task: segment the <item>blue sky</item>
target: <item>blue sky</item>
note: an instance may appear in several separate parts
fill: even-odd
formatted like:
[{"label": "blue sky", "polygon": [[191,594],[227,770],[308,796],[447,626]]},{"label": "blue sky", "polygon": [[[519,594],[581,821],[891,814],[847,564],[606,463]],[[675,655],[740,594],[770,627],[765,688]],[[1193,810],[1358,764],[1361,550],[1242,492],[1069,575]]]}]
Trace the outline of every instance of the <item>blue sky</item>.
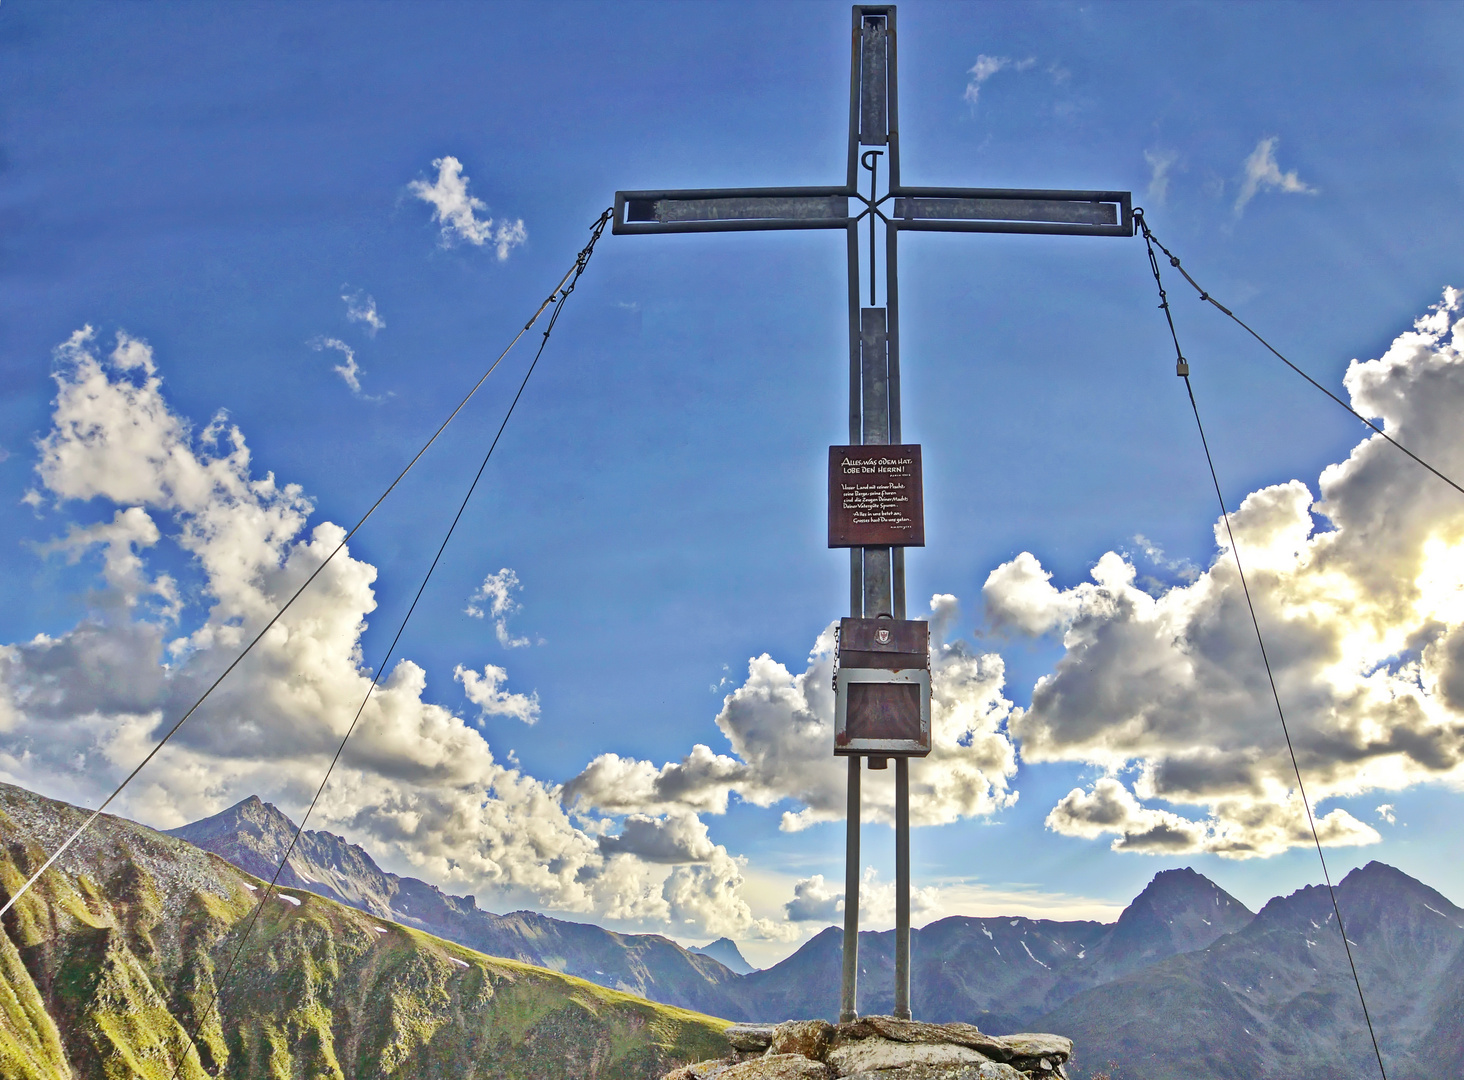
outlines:
[{"label": "blue sky", "polygon": [[[827,183],[841,180],[847,117],[847,4],[40,5],[0,6],[0,349],[1,653],[0,770],[11,781],[93,805],[145,750],[146,738],[278,595],[277,567],[324,521],[350,526],[546,296],[617,189]],[[836,233],[604,237],[405,636],[399,654],[415,664],[322,805],[320,824],[367,844],[385,863],[501,909],[523,906],[696,940],[727,931],[765,963],[825,924],[789,919],[794,892],[832,913],[844,840],[824,759],[805,765],[786,725],[818,718],[816,640],[847,602],[846,557],[824,548],[822,467],[847,415],[843,243]],[[966,758],[928,761],[927,820],[912,842],[926,915],[1024,910],[1109,917],[1159,869],[1192,864],[1251,905],[1320,878],[1314,850],[1286,834],[1272,705],[1253,691],[1254,643],[1217,645],[1199,629],[1240,626],[1214,540],[1215,500],[1139,240],[954,235],[909,237],[900,248],[905,436],[924,445],[928,546],[908,558],[912,609],[946,594],[952,710],[981,704]],[[1338,394],[1350,361],[1382,358],[1461,274],[1461,75],[1446,49],[1464,19],[1452,4],[901,4],[899,14],[901,156],[909,184],[1132,189],[1156,230],[1207,288]],[[1320,732],[1307,763],[1334,827],[1334,874],[1378,857],[1458,898],[1459,712],[1451,703],[1453,547],[1464,532],[1464,499],[1366,446],[1334,497],[1352,532],[1306,510],[1325,467],[1348,460],[1366,431],[1170,279],[1171,296],[1228,502],[1295,480],[1254,503],[1252,534],[1295,727]],[[367,667],[378,663],[528,363],[527,338],[360,535],[314,611],[140,779],[126,811],[171,826],[258,792],[299,816]],[[1446,471],[1464,472],[1464,448],[1441,412],[1461,393],[1444,313],[1360,394],[1407,402],[1387,418]],[[1237,675],[1240,689],[1173,672],[1133,630],[1159,619],[1190,627],[1183,654]],[[487,243],[444,227],[420,192],[452,157]],[[490,574],[507,600],[502,630],[465,612]],[[870,825],[864,849],[882,883],[893,871],[889,828]],[[1158,813],[1192,823],[1179,846],[1153,848]],[[1136,585],[1089,575],[1109,551],[1130,562]],[[669,762],[696,792],[676,800],[650,778]],[[1410,723],[1426,750],[1377,749]],[[1031,708],[1043,675],[1068,703]],[[1222,858],[1220,837],[1267,854]],[[223,409],[222,450],[199,441]],[[250,456],[226,458],[231,425]]]}]

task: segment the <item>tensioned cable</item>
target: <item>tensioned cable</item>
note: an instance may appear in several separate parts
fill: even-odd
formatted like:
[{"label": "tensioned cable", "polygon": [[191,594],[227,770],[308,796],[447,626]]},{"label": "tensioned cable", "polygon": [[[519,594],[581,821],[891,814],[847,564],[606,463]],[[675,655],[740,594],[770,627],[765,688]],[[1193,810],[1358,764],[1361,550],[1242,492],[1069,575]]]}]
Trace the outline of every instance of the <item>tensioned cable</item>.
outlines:
[{"label": "tensioned cable", "polygon": [[[562,291],[566,283],[584,271],[578,257],[575,263],[524,326],[477,381],[438,428],[345,536],[247,645],[109,795],[0,909],[0,916],[4,915],[91,825],[142,770],[276,623],[373,514],[461,411],[516,344],[558,296],[562,302]],[[607,208],[593,228],[596,240],[614,210]]]},{"label": "tensioned cable", "polygon": [[[189,1037],[191,1048],[197,1053],[197,1037],[227,985],[264,907],[275,893],[277,883],[328,783],[329,779],[393,655],[405,629],[433,574],[534,371],[569,295],[573,292],[608,221],[611,211],[607,210],[593,227],[590,241],[577,257],[575,267],[556,291],[554,307],[538,348],[502,421],[440,544],[438,549],[371,682],[318,787],[266,889],[256,905],[233,954],[208,1003],[201,1012]],[[176,1060],[173,1076],[176,1080],[187,1055]]]},{"label": "tensioned cable", "polygon": [[[1153,235],[1140,208],[1134,208],[1134,220],[1143,233],[1146,243],[1158,247],[1168,258],[1170,263],[1196,291],[1201,301],[1209,303],[1231,319],[1292,370],[1408,457],[1462,494],[1464,487],[1459,484],[1392,437],[1381,427],[1355,409],[1281,353],[1256,331],[1197,284],[1181,264],[1180,260]],[[1155,258],[1150,248],[1151,261]]]},{"label": "tensioned cable", "polygon": [[[1189,365],[1182,353],[1162,280],[1151,234],[1142,221],[1141,212],[1136,210],[1135,216],[1142,226],[1151,267],[1160,296],[1160,308],[1164,311],[1176,350],[1177,374],[1184,379],[1235,563],[1265,668],[1308,823],[1323,871],[1326,884],[1382,1079],[1388,1080],[1377,1039],[1353,956],[1309,801],[1307,796],[1266,648],[1250,593],[1213,460],[1204,431],[1189,375]],[[1178,267],[1178,261],[1171,256],[1172,264]]]}]

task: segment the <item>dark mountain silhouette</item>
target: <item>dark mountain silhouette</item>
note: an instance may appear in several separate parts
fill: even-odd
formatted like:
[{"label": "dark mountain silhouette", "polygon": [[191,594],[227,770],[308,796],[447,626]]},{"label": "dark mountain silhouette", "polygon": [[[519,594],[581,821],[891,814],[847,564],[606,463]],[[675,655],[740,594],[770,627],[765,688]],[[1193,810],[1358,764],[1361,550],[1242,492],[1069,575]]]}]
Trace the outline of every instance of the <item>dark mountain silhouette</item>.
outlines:
[{"label": "dark mountain silhouette", "polygon": [[719,961],[730,970],[739,975],[746,975],[756,970],[743,957],[735,942],[726,937],[721,937],[703,947],[692,947],[687,950],[691,953],[708,956]]},{"label": "dark mountain silhouette", "polygon": [[[1079,1077],[1112,1062],[1123,1062],[1122,1075],[1158,1080],[1243,1076],[1266,1080],[1305,1075],[1377,1076],[1376,1058],[1326,888],[1311,886],[1269,902],[1249,924],[1202,950],[1175,956],[1074,996],[1034,1022],[1040,1029],[1062,1031],[1084,1049],[1075,1069]],[[1389,1076],[1393,1080],[1460,1075],[1464,1007],[1464,912],[1436,891],[1389,866],[1374,862],[1348,875],[1337,887],[1337,899]]]},{"label": "dark mountain silhouette", "polygon": [[[1252,920],[1253,914],[1236,899],[1190,868],[1160,872],[1112,925],[1088,921],[1066,922],[1015,917],[949,917],[912,931],[912,1010],[931,1022],[969,1021],[995,1034],[1028,1030],[1039,1015],[1084,989],[1183,952],[1201,948]],[[779,964],[741,980],[759,1016],[836,1016],[842,959],[842,932],[831,926]],[[860,933],[860,1010],[872,1014],[893,1009],[893,932]]]}]

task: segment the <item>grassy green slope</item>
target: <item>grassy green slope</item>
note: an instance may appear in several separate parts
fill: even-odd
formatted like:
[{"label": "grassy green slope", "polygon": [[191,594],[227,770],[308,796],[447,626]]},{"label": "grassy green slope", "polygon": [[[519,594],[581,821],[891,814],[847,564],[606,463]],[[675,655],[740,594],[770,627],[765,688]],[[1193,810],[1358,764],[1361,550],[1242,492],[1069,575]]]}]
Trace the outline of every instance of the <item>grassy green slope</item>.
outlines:
[{"label": "grassy green slope", "polygon": [[[659,1076],[676,1063],[725,1054],[724,1021],[645,1000],[526,964],[489,957],[299,890],[268,900],[216,1010],[208,1007],[263,885],[212,854],[121,819],[103,818],[6,916],[0,947],[0,1074],[7,1078],[170,1078],[181,1060],[180,1077],[279,1078],[533,1078],[572,1076],[595,1080],[639,1080]],[[0,784],[0,889],[7,898],[82,819],[81,810]],[[199,1027],[195,1053],[186,1033]]]}]

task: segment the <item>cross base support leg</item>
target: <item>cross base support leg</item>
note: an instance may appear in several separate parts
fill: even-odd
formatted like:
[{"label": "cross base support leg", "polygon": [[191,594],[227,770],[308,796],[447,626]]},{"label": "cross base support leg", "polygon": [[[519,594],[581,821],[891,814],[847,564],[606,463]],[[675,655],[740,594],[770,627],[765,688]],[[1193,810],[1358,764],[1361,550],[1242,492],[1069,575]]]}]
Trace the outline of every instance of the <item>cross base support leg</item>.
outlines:
[{"label": "cross base support leg", "polygon": [[909,846],[909,758],[899,757],[895,761],[896,803],[896,908],[894,996],[894,1016],[901,1019],[911,1019],[910,996],[910,869]]},{"label": "cross base support leg", "polygon": [[840,1016],[841,1024],[857,1019],[856,1005],[858,966],[859,869],[860,865],[860,807],[861,759],[852,755],[848,760],[848,770],[845,899]]}]

